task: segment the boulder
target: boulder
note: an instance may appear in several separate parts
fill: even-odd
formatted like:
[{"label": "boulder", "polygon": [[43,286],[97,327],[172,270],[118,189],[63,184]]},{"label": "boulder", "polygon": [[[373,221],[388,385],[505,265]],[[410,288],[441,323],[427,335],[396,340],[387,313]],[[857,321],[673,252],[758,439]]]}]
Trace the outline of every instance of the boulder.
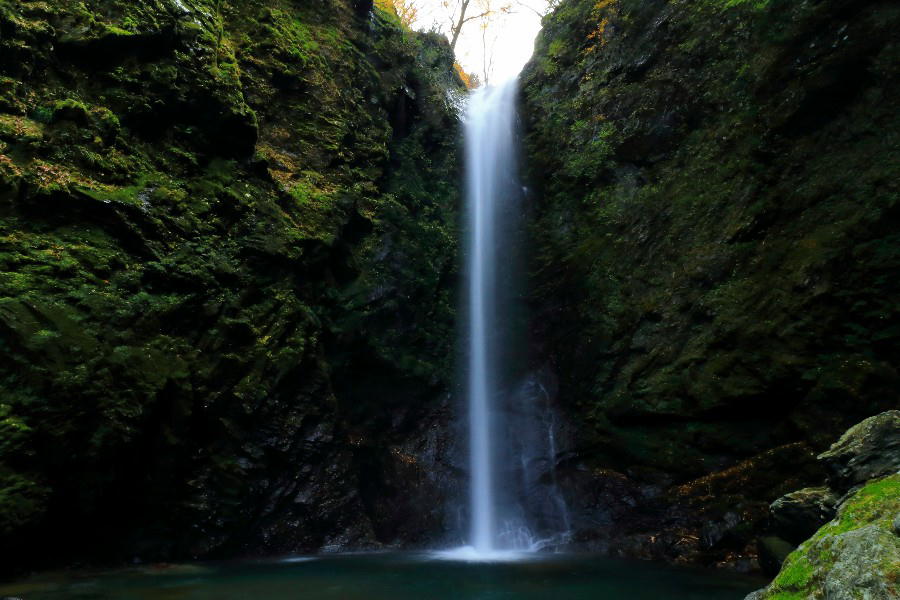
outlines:
[{"label": "boulder", "polygon": [[807,488],[787,494],[773,502],[770,507],[770,513],[774,531],[779,537],[796,546],[813,535],[819,528],[834,517],[838,498],[833,491],[824,487]]},{"label": "boulder", "polygon": [[829,484],[836,490],[843,492],[872,479],[895,473],[900,471],[900,410],[891,410],[869,418],[848,430],[830,449],[818,456],[828,475]]},{"label": "boulder", "polygon": [[900,510],[900,473],[867,483],[853,493],[840,505],[836,517],[787,557],[780,572],[766,589],[747,598],[754,600],[773,600],[777,598],[822,598],[826,600],[848,600],[862,598],[869,600],[888,600],[900,597],[900,538],[894,528],[896,516]]},{"label": "boulder", "polygon": [[824,579],[825,599],[830,600],[854,600],[861,598],[876,600],[896,600],[898,596],[897,576],[900,572],[900,539],[884,528],[874,524],[835,537],[832,548],[836,558]]}]

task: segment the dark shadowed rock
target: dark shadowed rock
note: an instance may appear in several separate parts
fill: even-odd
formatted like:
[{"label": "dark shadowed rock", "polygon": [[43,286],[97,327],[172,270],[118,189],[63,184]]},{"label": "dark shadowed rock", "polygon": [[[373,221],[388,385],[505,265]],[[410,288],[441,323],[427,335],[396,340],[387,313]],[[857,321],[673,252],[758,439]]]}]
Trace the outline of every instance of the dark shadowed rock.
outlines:
[{"label": "dark shadowed rock", "polygon": [[900,410],[891,410],[870,418],[849,429],[830,449],[818,456],[828,473],[829,482],[836,490],[843,491],[872,479],[897,472],[900,468]]},{"label": "dark shadowed rock", "polygon": [[373,0],[353,0],[353,5],[356,11],[359,16],[364,16],[373,10],[374,5]]},{"label": "dark shadowed rock", "polygon": [[[522,120],[530,215],[531,285],[534,338],[558,370],[561,404],[579,426],[574,446],[583,463],[628,475],[662,471],[691,493],[673,498],[638,499],[639,511],[614,498],[602,511],[622,513],[614,525],[644,533],[642,545],[609,543],[611,549],[660,547],[659,556],[724,565],[762,535],[771,502],[786,492],[825,481],[815,472],[800,486],[786,480],[807,475],[791,457],[769,462],[751,459],[798,441],[821,452],[854,422],[895,407],[900,353],[897,297],[897,215],[891,195],[877,181],[896,181],[897,170],[884,131],[898,131],[896,30],[900,12],[884,3],[820,0],[814,2],[770,1],[561,0],[544,20],[532,60],[522,73]],[[742,522],[720,537],[727,512],[740,514]],[[606,524],[576,517],[601,538]],[[762,468],[731,470],[751,460]],[[728,480],[728,489],[707,489]]]},{"label": "dark shadowed rock", "polygon": [[757,546],[760,566],[765,574],[772,576],[776,575],[787,557],[797,546],[779,537],[771,536],[766,536],[758,539]]},{"label": "dark shadowed rock", "polygon": [[719,520],[707,523],[701,528],[700,535],[701,546],[705,549],[714,548],[741,523],[741,519],[735,512],[728,512]]},{"label": "dark shadowed rock", "polygon": [[811,535],[834,516],[838,498],[832,491],[824,487],[808,488],[787,494],[771,504],[770,509],[774,530],[777,535],[796,546]]}]

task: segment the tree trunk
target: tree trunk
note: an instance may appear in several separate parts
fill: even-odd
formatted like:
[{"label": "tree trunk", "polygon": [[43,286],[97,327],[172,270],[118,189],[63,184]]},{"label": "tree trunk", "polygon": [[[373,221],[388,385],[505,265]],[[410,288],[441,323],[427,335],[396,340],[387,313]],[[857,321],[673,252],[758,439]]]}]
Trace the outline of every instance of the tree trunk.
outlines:
[{"label": "tree trunk", "polygon": [[466,12],[471,0],[462,0],[459,17],[456,24],[451,29],[452,36],[451,41],[451,50],[455,52],[455,48],[462,28],[465,23],[465,18]]}]

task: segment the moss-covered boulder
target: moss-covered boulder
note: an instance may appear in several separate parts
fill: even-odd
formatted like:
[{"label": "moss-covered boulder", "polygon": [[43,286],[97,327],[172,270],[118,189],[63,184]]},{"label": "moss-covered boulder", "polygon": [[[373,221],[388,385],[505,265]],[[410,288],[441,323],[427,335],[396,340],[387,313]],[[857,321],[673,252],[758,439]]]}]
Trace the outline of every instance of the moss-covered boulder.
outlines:
[{"label": "moss-covered boulder", "polygon": [[789,556],[775,580],[766,589],[748,596],[748,600],[858,600],[890,600],[900,596],[900,536],[894,527],[894,520],[900,511],[900,473],[866,483],[842,502],[835,519],[823,527]]}]

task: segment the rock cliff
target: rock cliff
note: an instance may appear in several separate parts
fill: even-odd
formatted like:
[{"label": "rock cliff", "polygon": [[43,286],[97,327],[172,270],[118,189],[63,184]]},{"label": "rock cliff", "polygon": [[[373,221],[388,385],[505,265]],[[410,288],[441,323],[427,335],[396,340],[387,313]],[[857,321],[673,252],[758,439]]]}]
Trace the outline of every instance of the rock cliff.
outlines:
[{"label": "rock cliff", "polygon": [[394,16],[359,1],[218,0],[40,1],[1,0],[0,5],[0,540],[5,566],[72,561],[152,560],[419,544],[443,531],[441,504],[422,499],[453,494],[448,442],[433,431],[446,423],[453,345],[458,189],[458,96],[463,93],[449,47],[440,37],[405,30]]},{"label": "rock cliff", "polygon": [[838,0],[563,0],[545,20],[534,58],[522,76],[523,126],[530,184],[532,291],[534,354],[558,373],[560,405],[576,428],[570,452],[559,459],[581,519],[577,535],[587,544],[625,554],[747,567],[755,556],[753,537],[764,528],[768,504],[784,493],[824,479],[814,457],[853,422],[896,405],[900,247],[898,112],[898,7],[891,2]]}]

